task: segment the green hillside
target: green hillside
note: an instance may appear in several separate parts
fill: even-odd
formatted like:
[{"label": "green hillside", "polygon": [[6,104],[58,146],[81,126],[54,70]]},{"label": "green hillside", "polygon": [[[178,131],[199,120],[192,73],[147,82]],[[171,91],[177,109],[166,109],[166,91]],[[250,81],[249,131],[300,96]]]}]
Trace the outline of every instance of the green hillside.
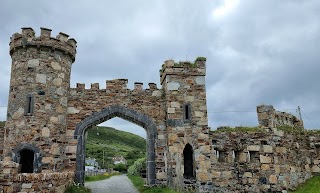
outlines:
[{"label": "green hillside", "polygon": [[141,137],[128,132],[117,130],[113,128],[98,126],[100,127],[95,127],[88,129],[87,133],[86,146],[86,157],[96,158],[100,165],[102,167],[103,159],[103,150],[104,152],[105,164],[106,168],[111,162],[111,158],[115,156],[124,156],[127,160],[129,165],[133,164],[136,159],[143,157],[145,157],[146,149],[146,143],[145,139]]}]

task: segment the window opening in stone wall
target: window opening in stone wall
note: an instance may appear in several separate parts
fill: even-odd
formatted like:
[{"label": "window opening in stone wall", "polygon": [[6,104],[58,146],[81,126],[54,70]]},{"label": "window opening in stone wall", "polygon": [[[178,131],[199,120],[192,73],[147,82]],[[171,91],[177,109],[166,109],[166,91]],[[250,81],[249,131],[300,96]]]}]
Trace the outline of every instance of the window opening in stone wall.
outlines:
[{"label": "window opening in stone wall", "polygon": [[220,152],[216,155],[218,155],[218,162],[227,162],[228,152],[224,151],[217,151]]},{"label": "window opening in stone wall", "polygon": [[259,152],[255,151],[249,151],[250,162],[255,163],[259,163],[260,158],[259,157]]},{"label": "window opening in stone wall", "polygon": [[28,95],[27,98],[26,113],[28,115],[32,115],[33,109],[33,96],[32,95]]},{"label": "window opening in stone wall", "polygon": [[184,149],[183,153],[184,159],[184,178],[189,179],[194,178],[194,174],[193,161],[193,150],[191,145],[189,144],[187,144]]},{"label": "window opening in stone wall", "polygon": [[185,104],[184,107],[184,120],[186,121],[190,121],[191,119],[191,105],[189,104]]},{"label": "window opening in stone wall", "polygon": [[34,169],[33,167],[34,159],[34,152],[30,150],[26,149],[25,149],[20,152],[20,161],[19,163],[21,167],[21,173],[33,173]]},{"label": "window opening in stone wall", "polygon": [[239,162],[240,158],[241,151],[234,151],[234,160],[235,162]]}]

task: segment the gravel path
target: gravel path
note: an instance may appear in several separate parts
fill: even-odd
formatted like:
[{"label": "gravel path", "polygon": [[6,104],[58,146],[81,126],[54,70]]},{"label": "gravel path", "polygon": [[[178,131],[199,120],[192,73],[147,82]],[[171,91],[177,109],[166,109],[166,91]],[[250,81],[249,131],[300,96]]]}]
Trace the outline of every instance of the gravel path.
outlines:
[{"label": "gravel path", "polygon": [[85,187],[87,187],[91,189],[92,191],[92,193],[139,193],[135,187],[133,185],[130,179],[125,175],[117,175],[105,180],[98,181],[92,182],[87,182],[85,183]]}]

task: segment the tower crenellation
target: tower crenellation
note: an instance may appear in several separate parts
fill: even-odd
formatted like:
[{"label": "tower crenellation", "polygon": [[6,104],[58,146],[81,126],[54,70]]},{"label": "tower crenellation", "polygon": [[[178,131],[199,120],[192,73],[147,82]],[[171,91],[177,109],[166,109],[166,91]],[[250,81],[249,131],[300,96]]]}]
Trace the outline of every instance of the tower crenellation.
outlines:
[{"label": "tower crenellation", "polygon": [[41,28],[41,32],[39,37],[35,37],[35,32],[32,28],[28,27],[23,27],[21,33],[16,33],[11,37],[10,46],[10,55],[12,55],[13,54],[15,50],[28,47],[35,47],[39,49],[48,48],[52,50],[58,50],[63,52],[69,55],[72,61],[73,63],[75,59],[77,43],[75,39],[71,38],[67,34],[60,32],[56,37],[52,37],[51,34],[52,29],[45,28]]}]

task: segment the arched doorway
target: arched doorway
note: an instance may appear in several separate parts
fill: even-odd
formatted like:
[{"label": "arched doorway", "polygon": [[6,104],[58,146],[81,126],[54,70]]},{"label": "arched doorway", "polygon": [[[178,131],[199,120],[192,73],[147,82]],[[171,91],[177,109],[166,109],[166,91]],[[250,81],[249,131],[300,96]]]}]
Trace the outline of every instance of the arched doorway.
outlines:
[{"label": "arched doorway", "polygon": [[147,184],[155,184],[155,177],[156,179],[155,170],[155,141],[157,134],[157,130],[155,125],[151,119],[147,116],[131,109],[119,105],[115,105],[104,109],[98,112],[95,112],[91,115],[80,122],[76,127],[75,131],[74,136],[78,141],[77,147],[76,164],[76,182],[84,185],[85,151],[85,133],[87,129],[93,126],[97,125],[110,119],[114,117],[118,117],[131,122],[138,125],[142,127],[146,130],[147,136]]},{"label": "arched doorway", "polygon": [[195,178],[194,173],[193,154],[193,150],[192,146],[188,143],[185,147],[183,151],[184,163],[184,173],[183,175],[185,179],[193,179]]},{"label": "arched doorway", "polygon": [[36,173],[41,172],[42,158],[41,154],[40,153],[39,148],[31,144],[22,143],[15,147],[13,151],[14,155],[13,157],[13,161],[20,164],[21,166],[18,172],[21,173]]}]

